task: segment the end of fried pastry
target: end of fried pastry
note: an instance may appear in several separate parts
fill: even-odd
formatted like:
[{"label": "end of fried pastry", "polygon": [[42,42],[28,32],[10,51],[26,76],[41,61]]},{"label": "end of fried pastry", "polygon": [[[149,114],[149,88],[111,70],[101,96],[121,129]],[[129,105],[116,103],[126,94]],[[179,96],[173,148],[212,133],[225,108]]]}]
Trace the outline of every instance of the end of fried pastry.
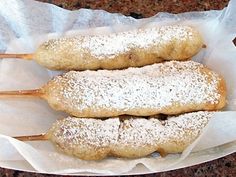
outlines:
[{"label": "end of fried pastry", "polygon": [[225,107],[226,103],[226,94],[227,92],[226,83],[223,77],[217,73],[210,70],[211,69],[206,68],[202,68],[201,71],[201,72],[205,74],[209,82],[209,83],[216,84],[216,92],[214,93],[209,94],[209,97],[212,97],[217,98],[211,102],[207,103],[204,110],[209,111],[216,110],[214,111],[219,110]]},{"label": "end of fried pastry", "polygon": [[[165,50],[164,50],[166,54],[164,55],[168,56],[168,59],[166,60],[187,60],[189,59],[198,53],[203,47],[204,46],[203,39],[201,36],[201,35],[198,30],[197,30],[193,27],[186,26],[185,28],[186,32],[188,35],[176,38],[174,36],[170,44],[166,46]],[[185,37],[188,36],[188,38]]]}]

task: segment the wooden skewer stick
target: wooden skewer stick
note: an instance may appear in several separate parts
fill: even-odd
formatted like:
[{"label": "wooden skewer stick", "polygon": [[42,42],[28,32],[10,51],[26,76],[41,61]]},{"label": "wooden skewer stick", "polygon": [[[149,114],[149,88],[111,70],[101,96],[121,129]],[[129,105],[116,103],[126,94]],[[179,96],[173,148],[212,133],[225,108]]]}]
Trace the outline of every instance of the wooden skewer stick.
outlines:
[{"label": "wooden skewer stick", "polygon": [[14,138],[21,141],[39,141],[48,140],[48,136],[47,138],[46,134],[42,133],[44,134],[35,135],[21,136],[12,137]]},{"label": "wooden skewer stick", "polygon": [[16,58],[28,60],[32,60],[33,58],[33,54],[0,54],[0,58]]},{"label": "wooden skewer stick", "polygon": [[36,89],[34,90],[27,90],[11,91],[0,91],[0,98],[2,97],[6,98],[13,97],[41,97],[42,99],[43,93],[39,90],[41,89]]}]

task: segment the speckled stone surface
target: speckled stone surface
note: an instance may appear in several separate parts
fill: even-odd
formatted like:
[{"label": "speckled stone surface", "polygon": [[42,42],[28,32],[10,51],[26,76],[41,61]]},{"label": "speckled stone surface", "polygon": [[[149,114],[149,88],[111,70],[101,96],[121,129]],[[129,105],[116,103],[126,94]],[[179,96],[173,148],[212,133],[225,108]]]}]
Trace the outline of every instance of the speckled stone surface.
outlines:
[{"label": "speckled stone surface", "polygon": [[[135,18],[149,17],[159,12],[165,12],[178,13],[190,11],[200,11],[214,9],[221,9],[227,6],[228,0],[168,0],[72,0],[68,1],[64,0],[39,0],[39,1],[52,3],[64,8],[68,9],[73,10],[81,8],[100,9],[105,10],[109,12],[116,12],[132,16]],[[210,162],[209,162],[194,166],[177,170],[167,172],[145,175],[147,177],[179,177],[188,176],[203,177],[236,177],[236,153],[224,157]],[[56,177],[56,175],[47,175],[31,173],[24,172],[6,169],[0,168],[0,177]]]},{"label": "speckled stone surface", "polygon": [[222,9],[227,5],[229,0],[172,0],[72,0],[68,1],[64,0],[40,0],[38,1],[48,2],[52,3],[64,8],[68,9],[73,10],[81,8],[98,9],[102,9],[111,12],[116,12],[121,13],[125,15],[130,15],[136,18],[149,17],[154,15],[159,12],[166,12],[177,13],[191,11],[201,11],[213,9]]}]

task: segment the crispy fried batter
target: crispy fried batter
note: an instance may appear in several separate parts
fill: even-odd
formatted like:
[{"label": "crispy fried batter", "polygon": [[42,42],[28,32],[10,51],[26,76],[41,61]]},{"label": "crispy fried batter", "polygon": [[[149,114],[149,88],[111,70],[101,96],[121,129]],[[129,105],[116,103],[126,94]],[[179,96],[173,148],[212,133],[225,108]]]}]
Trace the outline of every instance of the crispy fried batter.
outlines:
[{"label": "crispy fried batter", "polygon": [[70,117],[57,121],[48,132],[46,136],[63,152],[70,155],[73,155],[81,159],[90,160],[100,160],[105,158],[108,156],[112,156],[130,158],[144,157],[156,151],[164,154],[181,152],[197,138],[212,116],[214,112],[201,112],[188,113],[178,116],[168,117],[167,120],[159,120],[155,118],[146,119],[144,118],[132,117],[123,121],[118,118],[113,118],[105,120],[81,118]]},{"label": "crispy fried batter", "polygon": [[67,73],[62,76],[58,76],[49,82],[41,89],[43,96],[54,109],[64,111],[74,116],[81,117],[98,117],[102,118],[123,115],[148,116],[162,113],[169,115],[177,114],[194,111],[205,110],[218,110],[225,106],[226,92],[224,79],[214,72],[208,69],[201,64],[193,61],[177,62],[179,61],[171,61],[138,68],[131,68],[124,70],[119,70],[109,71],[105,70],[95,71],[86,71],[80,72],[72,71]]},{"label": "crispy fried batter", "polygon": [[35,53],[33,57],[38,63],[50,69],[57,70],[83,70],[92,69],[90,70],[99,69],[117,69],[140,66],[161,62],[165,60],[186,60],[190,58],[198,52],[202,48],[203,44],[202,38],[197,30],[191,27],[187,26],[174,25],[170,26],[155,27],[144,29],[140,29],[117,33],[106,35],[99,35],[81,36],[66,38],[52,39],[42,44]]}]

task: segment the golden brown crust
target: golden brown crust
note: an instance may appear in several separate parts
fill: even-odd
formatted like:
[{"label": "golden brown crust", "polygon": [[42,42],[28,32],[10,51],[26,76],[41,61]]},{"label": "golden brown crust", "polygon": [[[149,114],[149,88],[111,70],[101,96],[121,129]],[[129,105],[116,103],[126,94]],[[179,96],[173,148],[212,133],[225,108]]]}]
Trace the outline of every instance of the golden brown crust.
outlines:
[{"label": "golden brown crust", "polygon": [[103,70],[97,71],[69,72],[63,75],[55,78],[43,87],[44,97],[52,108],[63,111],[78,117],[108,117],[121,115],[125,114],[139,116],[148,116],[162,113],[171,115],[194,111],[205,110],[211,111],[221,109],[225,104],[226,94],[224,78],[200,64],[192,61],[181,62],[173,61],[168,62],[156,64],[139,68],[131,68],[124,70],[107,71]]},{"label": "golden brown crust", "polygon": [[189,113],[177,116],[169,117],[165,120],[159,120],[156,118],[151,118],[147,119],[138,117],[131,117],[125,120],[120,120],[117,118],[113,118],[105,120],[81,118],[69,117],[56,122],[52,127],[47,134],[48,138],[63,152],[70,155],[73,155],[81,159],[88,160],[100,160],[110,156],[129,158],[137,158],[146,156],[154,152],[159,152],[163,155],[171,153],[176,153],[181,152],[197,138],[212,116],[214,112],[208,112],[199,112]]},{"label": "golden brown crust", "polygon": [[192,27],[186,26],[172,25],[174,26],[166,26],[142,29],[107,35],[83,36],[79,36],[72,38],[63,38],[50,40],[42,44],[34,54],[34,59],[40,64],[52,70],[84,70],[88,69],[92,70],[101,69],[118,69],[132,67],[143,66],[168,60],[187,60],[197,53],[203,47],[203,41],[198,31]]}]

